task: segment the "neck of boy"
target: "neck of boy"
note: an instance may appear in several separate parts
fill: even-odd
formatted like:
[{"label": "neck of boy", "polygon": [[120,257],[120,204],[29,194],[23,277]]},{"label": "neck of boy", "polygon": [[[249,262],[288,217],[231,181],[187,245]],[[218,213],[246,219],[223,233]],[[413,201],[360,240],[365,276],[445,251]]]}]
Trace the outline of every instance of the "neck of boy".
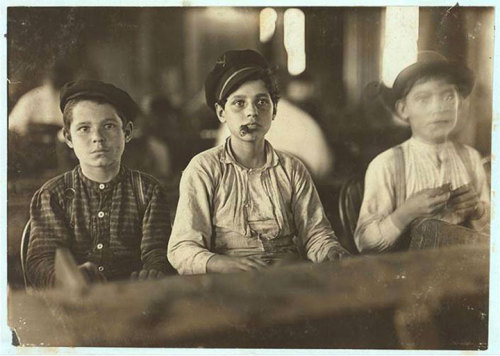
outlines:
[{"label": "neck of boy", "polygon": [[448,136],[438,137],[431,139],[426,139],[422,137],[415,135],[413,135],[413,138],[418,141],[431,146],[441,146],[445,144],[448,140]]},{"label": "neck of boy", "polygon": [[265,164],[266,160],[265,143],[264,138],[256,141],[248,141],[236,140],[230,139],[230,147],[234,156],[238,163],[242,165],[247,168],[257,168],[261,167]]},{"label": "neck of boy", "polygon": [[82,172],[84,176],[91,180],[95,182],[102,183],[108,183],[117,176],[120,170],[120,163],[114,163],[108,166],[102,167],[92,167],[94,166],[81,165]]}]

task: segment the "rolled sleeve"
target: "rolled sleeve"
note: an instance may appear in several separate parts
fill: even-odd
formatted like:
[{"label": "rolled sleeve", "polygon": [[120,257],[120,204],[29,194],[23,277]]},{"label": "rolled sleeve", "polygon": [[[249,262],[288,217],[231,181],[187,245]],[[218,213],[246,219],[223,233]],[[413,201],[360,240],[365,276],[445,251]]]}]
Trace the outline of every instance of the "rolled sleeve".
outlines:
[{"label": "rolled sleeve", "polygon": [[370,164],[366,172],[364,196],[354,237],[355,242],[357,247],[360,252],[380,252],[388,250],[394,245],[403,232],[392,220],[391,215],[396,208],[396,200],[394,190],[394,173],[395,167],[393,163],[394,159],[392,151],[387,151],[375,158]]},{"label": "rolled sleeve", "polygon": [[181,274],[202,274],[207,272],[206,268],[208,260],[216,254],[210,251],[213,231],[211,214],[212,208],[212,201],[214,190],[213,178],[197,160],[194,158],[183,173],[180,184],[180,195],[171,237],[168,246],[168,258],[170,262],[177,270]]}]

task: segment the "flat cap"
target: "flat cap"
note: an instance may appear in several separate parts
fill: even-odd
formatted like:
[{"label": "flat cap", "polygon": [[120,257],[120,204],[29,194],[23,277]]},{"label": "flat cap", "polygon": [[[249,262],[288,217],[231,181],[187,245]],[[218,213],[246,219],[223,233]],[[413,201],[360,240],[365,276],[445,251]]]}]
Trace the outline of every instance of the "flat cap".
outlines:
[{"label": "flat cap", "polygon": [[458,63],[452,62],[438,52],[432,51],[420,51],[416,62],[407,67],[400,72],[396,78],[392,89],[394,102],[402,98],[405,90],[408,86],[412,86],[418,79],[428,75],[445,74],[449,75],[454,81],[463,97],[467,97],[471,92],[475,82],[474,73],[467,67]]},{"label": "flat cap", "polygon": [[100,99],[112,105],[123,115],[124,115],[127,121],[133,121],[138,113],[138,107],[134,100],[130,97],[128,93],[118,88],[111,84],[95,80],[79,80],[66,83],[61,89],[60,94],[60,108],[63,113],[68,101],[77,98]]},{"label": "flat cap", "polygon": [[230,50],[221,55],[217,60],[212,70],[208,75],[205,82],[205,95],[207,105],[213,110],[215,110],[215,103],[223,99],[235,88],[240,85],[250,76],[263,70],[269,69],[269,65],[265,58],[259,53],[253,50],[248,49],[244,50]]}]

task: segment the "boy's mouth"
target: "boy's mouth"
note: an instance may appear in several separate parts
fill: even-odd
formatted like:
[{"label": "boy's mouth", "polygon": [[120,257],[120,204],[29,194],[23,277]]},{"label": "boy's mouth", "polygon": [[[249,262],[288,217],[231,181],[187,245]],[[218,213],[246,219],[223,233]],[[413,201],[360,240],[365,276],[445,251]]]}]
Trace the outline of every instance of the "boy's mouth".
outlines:
[{"label": "boy's mouth", "polygon": [[440,120],[435,120],[430,123],[433,125],[439,125],[448,124],[452,121],[448,119],[438,119]]},{"label": "boy's mouth", "polygon": [[92,150],[91,153],[105,153],[109,151],[110,150],[104,149],[95,149],[97,150]]}]

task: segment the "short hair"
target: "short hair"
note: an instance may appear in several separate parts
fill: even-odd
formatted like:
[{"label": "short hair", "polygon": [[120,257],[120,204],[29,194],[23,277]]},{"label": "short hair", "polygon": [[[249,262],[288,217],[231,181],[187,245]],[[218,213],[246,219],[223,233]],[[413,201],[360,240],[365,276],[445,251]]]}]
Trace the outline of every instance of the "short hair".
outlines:
[{"label": "short hair", "polygon": [[84,96],[80,96],[73,99],[68,100],[64,108],[63,115],[63,128],[65,133],[70,134],[70,128],[73,118],[73,109],[79,102],[84,101],[91,101],[98,104],[108,104],[112,106],[123,123],[124,128],[130,120],[127,120],[125,115],[124,115],[112,104],[102,98],[89,96],[89,97]]},{"label": "short hair", "polygon": [[437,72],[435,73],[431,73],[418,77],[411,81],[407,83],[402,92],[401,99],[405,99],[411,90],[416,84],[421,84],[433,80],[443,80],[450,84],[454,85],[456,88],[458,93],[464,98],[464,91],[465,89],[460,86],[457,80],[453,75],[448,73]]},{"label": "short hair", "polygon": [[273,70],[268,68],[264,68],[246,78],[236,85],[223,97],[219,100],[217,102],[220,106],[224,107],[226,103],[229,96],[245,83],[250,81],[261,80],[264,82],[265,86],[269,93],[273,104],[273,113],[276,114],[276,107],[280,97],[278,82],[275,74]]}]

